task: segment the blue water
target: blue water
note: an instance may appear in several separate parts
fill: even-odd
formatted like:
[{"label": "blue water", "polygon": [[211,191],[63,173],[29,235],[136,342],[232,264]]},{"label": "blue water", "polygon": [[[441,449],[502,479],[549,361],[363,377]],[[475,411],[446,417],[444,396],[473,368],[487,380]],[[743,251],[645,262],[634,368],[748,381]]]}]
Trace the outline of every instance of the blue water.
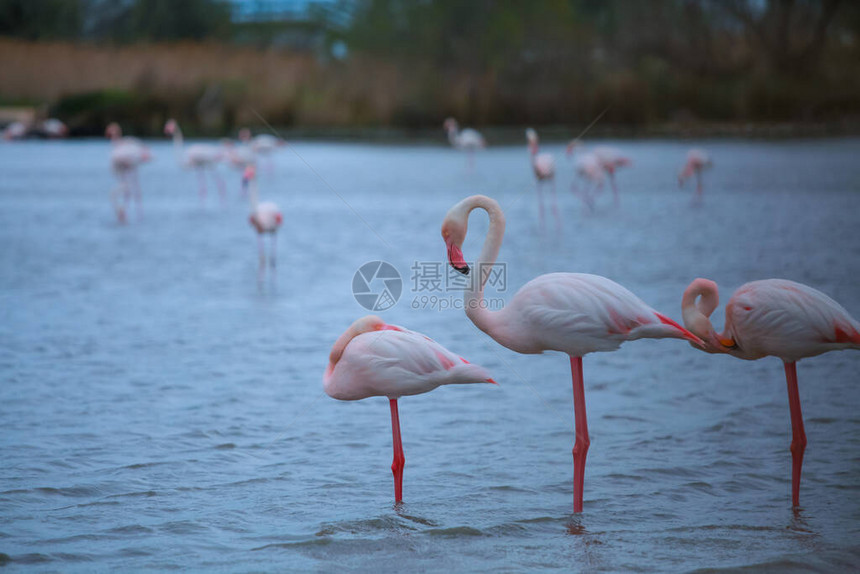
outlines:
[{"label": "blue water", "polygon": [[[755,570],[847,570],[860,568],[860,352],[829,353],[798,364],[808,443],[798,512],[790,508],[790,423],[782,365],[774,358],[753,362],[703,354],[676,340],[630,342],[617,352],[587,356],[584,365],[591,445],[586,473],[584,514],[572,516],[573,414],[568,362],[563,355],[521,356],[502,348],[472,326],[461,310],[423,304],[413,284],[413,265],[445,261],[439,226],[448,207],[468,194],[484,193],[499,199],[509,222],[500,260],[506,264],[508,289],[495,295],[504,299],[535,275],[552,271],[592,272],[612,278],[678,321],[682,290],[697,275],[715,279],[725,299],[748,280],[780,276],[813,285],[860,317],[860,161],[860,139],[804,141],[613,141],[633,158],[633,166],[619,173],[620,209],[604,194],[590,216],[569,191],[573,167],[560,158],[558,190],[564,229],[540,229],[526,146],[489,148],[470,172],[461,154],[446,148],[295,143],[259,174],[261,199],[275,200],[285,213],[275,272],[258,275],[256,244],[236,172],[224,171],[230,196],[222,206],[214,193],[201,205],[194,175],[179,169],[168,144],[153,143],[154,162],[140,170],[145,212],[121,227],[109,207],[108,142],[25,142],[0,146],[0,554],[5,570],[75,572],[184,569],[198,571],[683,571],[751,566]],[[399,401],[406,461],[403,506],[393,506],[390,421],[384,397],[343,404],[322,394],[321,378],[333,340],[365,311],[350,292],[354,271],[373,259],[388,261],[403,275],[403,294],[383,319],[427,334],[455,352],[488,368],[501,385],[456,386]],[[716,165],[706,176],[704,204],[696,208],[674,180],[688,147],[695,143],[710,150]],[[487,227],[484,216],[474,216],[463,252],[475,258]],[[459,293],[434,293],[451,306]]]}]

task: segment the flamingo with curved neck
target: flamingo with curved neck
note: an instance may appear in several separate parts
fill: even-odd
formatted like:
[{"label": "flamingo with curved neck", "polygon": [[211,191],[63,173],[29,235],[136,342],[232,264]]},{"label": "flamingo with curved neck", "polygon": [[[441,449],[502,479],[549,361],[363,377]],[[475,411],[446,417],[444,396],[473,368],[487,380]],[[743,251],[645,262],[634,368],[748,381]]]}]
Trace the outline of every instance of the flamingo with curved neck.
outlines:
[{"label": "flamingo with curved neck", "polygon": [[442,235],[447,247],[449,263],[455,270],[465,274],[474,272],[465,261],[461,247],[466,237],[469,214],[476,209],[482,209],[489,214],[489,229],[475,267],[479,275],[464,295],[464,306],[468,317],[476,326],[502,345],[518,353],[533,354],[557,350],[569,355],[572,375],[576,436],[573,452],[574,466],[574,512],[582,512],[585,461],[590,442],[587,425],[582,370],[582,357],[591,352],[614,351],[625,341],[646,338],[676,338],[702,344],[700,339],[664,315],[657,312],[625,288],[604,277],[578,273],[553,273],[539,276],[522,287],[505,307],[497,311],[489,311],[484,302],[484,287],[499,253],[505,230],[505,217],[498,203],[489,197],[477,195],[462,200],[450,209],[442,225]]},{"label": "flamingo with curved neck", "polygon": [[792,504],[799,507],[799,491],[803,456],[807,442],[804,428],[797,381],[796,364],[798,360],[835,350],[860,349],[860,324],[838,303],[823,293],[806,285],[783,279],[769,279],[750,282],[737,289],[726,306],[724,332],[718,335],[709,318],[720,304],[717,283],[697,277],[685,290],[682,299],[683,318],[687,328],[705,341],[704,351],[711,353],[726,353],[745,360],[754,360],[773,355],[783,360],[787,384],[793,437],[790,448],[792,455]]},{"label": "flamingo with curved neck", "polygon": [[467,167],[471,170],[474,166],[474,152],[479,149],[486,148],[486,142],[482,134],[476,130],[471,128],[465,128],[461,131],[459,124],[456,119],[449,117],[443,123],[443,128],[447,134],[449,142],[455,149],[464,150],[467,155]]},{"label": "flamingo with curved neck", "polygon": [[329,363],[323,378],[324,391],[333,398],[348,401],[383,395],[389,399],[394,449],[394,458],[391,469],[394,475],[395,502],[402,502],[402,485],[405,456],[402,445],[397,401],[400,397],[425,393],[442,385],[480,383],[495,383],[483,367],[470,363],[424,335],[393,325],[389,325],[377,316],[366,316],[357,320],[336,340],[329,357]]},{"label": "flamingo with curved neck", "polygon": [[217,146],[205,144],[195,144],[185,147],[183,135],[179,124],[173,119],[169,119],[166,123],[164,129],[165,134],[172,137],[174,148],[174,152],[181,167],[194,169],[198,175],[200,200],[205,201],[207,195],[206,176],[206,171],[210,171],[216,182],[222,202],[227,198],[224,182],[217,172],[216,167],[224,155],[222,150]]}]

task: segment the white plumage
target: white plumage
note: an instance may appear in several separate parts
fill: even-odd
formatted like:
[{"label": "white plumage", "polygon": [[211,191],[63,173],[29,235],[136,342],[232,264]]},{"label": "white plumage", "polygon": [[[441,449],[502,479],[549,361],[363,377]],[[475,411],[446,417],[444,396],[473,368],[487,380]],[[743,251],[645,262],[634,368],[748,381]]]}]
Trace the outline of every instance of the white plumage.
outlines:
[{"label": "white plumage", "polygon": [[[441,385],[479,383],[489,382],[490,376],[482,367],[470,363],[424,335],[398,327],[386,326],[385,330],[374,330],[360,333],[349,340],[340,357],[334,365],[330,365],[324,378],[324,389],[329,396],[341,400],[357,400],[374,396],[384,396],[390,399],[429,392]],[[381,324],[375,323],[373,329],[382,329]]]}]

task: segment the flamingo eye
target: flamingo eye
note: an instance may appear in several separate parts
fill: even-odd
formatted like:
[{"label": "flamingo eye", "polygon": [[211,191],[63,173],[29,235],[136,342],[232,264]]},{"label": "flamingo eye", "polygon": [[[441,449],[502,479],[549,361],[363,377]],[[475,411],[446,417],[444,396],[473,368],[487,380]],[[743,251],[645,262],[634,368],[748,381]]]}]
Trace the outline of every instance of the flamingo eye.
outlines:
[{"label": "flamingo eye", "polygon": [[749,306],[745,306],[742,308],[746,311],[751,311],[752,309],[753,308]]}]

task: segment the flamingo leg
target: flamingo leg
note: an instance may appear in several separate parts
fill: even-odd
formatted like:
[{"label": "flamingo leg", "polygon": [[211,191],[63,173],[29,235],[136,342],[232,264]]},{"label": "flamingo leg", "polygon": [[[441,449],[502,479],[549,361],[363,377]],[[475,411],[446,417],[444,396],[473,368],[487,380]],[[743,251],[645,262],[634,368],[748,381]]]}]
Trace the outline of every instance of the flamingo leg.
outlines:
[{"label": "flamingo leg", "polygon": [[794,507],[799,506],[799,492],[803,457],[807,441],[805,434],[798,388],[795,362],[785,362],[784,365],[788,389],[790,413],[792,426],[792,440],[790,448],[793,462],[792,473],[792,503]]},{"label": "flamingo leg", "polygon": [[272,268],[276,268],[276,254],[277,234],[272,232],[271,237],[271,246],[270,265]]},{"label": "flamingo leg", "polygon": [[129,174],[129,179],[132,184],[132,194],[137,206],[138,218],[142,219],[143,217],[142,195],[139,180],[137,168],[135,167]]},{"label": "flamingo leg", "polygon": [[575,443],[573,449],[574,473],[573,493],[574,499],[574,513],[582,513],[583,503],[584,471],[585,471],[586,457],[590,444],[588,433],[584,389],[584,384],[581,357],[570,357],[572,378],[575,421]]},{"label": "flamingo leg", "polygon": [[259,260],[259,264],[260,270],[264,270],[266,258],[264,242],[262,234],[258,232],[258,242]]},{"label": "flamingo leg", "polygon": [[544,229],[544,209],[542,195],[542,183],[539,179],[536,185],[539,207],[539,215],[540,229],[542,233]]},{"label": "flamingo leg", "polygon": [[695,202],[701,202],[703,195],[703,186],[701,170],[696,170],[696,191]]},{"label": "flamingo leg", "polygon": [[611,187],[613,194],[615,208],[616,207],[620,206],[620,200],[617,187],[614,176],[614,171],[609,171],[609,179]]},{"label": "flamingo leg", "polygon": [[402,486],[403,472],[405,465],[405,454],[402,446],[397,399],[390,399],[390,405],[393,440],[393,460],[391,468],[394,476],[395,502],[402,502]]},{"label": "flamingo leg", "polygon": [[558,209],[556,197],[556,186],[554,178],[550,181],[551,199],[551,206],[552,210],[556,223],[556,229],[559,233],[561,229],[561,221]]}]

